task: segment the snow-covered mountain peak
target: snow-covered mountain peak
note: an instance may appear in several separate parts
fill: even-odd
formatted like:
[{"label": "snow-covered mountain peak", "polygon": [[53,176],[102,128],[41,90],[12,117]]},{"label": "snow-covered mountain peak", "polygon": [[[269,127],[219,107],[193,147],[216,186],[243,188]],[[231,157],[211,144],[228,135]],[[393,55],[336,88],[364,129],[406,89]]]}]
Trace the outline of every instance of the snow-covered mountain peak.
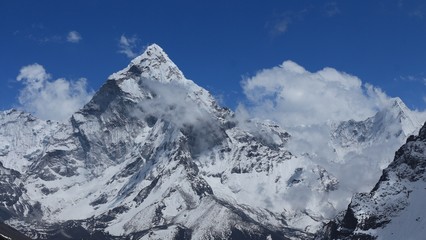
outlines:
[{"label": "snow-covered mountain peak", "polygon": [[406,105],[399,97],[394,97],[396,98],[392,98],[389,105],[390,105],[389,109],[394,112],[401,116],[406,115],[410,115],[411,111]]},{"label": "snow-covered mountain peak", "polygon": [[396,97],[391,100],[393,101],[391,101],[393,106],[397,106],[401,108],[402,110],[402,108],[407,109],[406,105],[405,104],[402,100],[401,98],[397,97]]},{"label": "snow-covered mountain peak", "polygon": [[129,65],[124,69],[118,72],[111,75],[108,79],[113,79],[118,80],[132,76],[135,77],[140,77],[153,80],[156,80],[162,83],[166,83],[174,81],[184,81],[185,79],[184,75],[174,63],[168,56],[161,47],[156,44],[151,44],[153,45],[148,46],[144,52],[139,56],[133,59]]},{"label": "snow-covered mountain peak", "polygon": [[[186,78],[180,70],[168,56],[162,48],[156,44],[152,44],[146,48],[145,52],[131,61],[126,68],[111,75],[108,80],[104,85],[95,95],[93,99],[85,108],[89,108],[97,110],[111,105],[105,103],[109,102],[113,98],[119,97],[128,102],[129,101],[139,106],[144,105],[158,105],[163,108],[171,107],[176,110],[176,106],[181,106],[186,109],[193,107],[191,111],[195,112],[199,110],[208,112],[217,115],[220,108],[213,97],[209,92],[192,81]],[[155,112],[159,112],[158,108]]]},{"label": "snow-covered mountain peak", "polygon": [[421,127],[421,123],[418,119],[416,113],[410,110],[399,97],[390,100],[387,105],[373,116],[362,121],[357,121],[351,120],[342,122],[331,127],[334,129],[332,135],[334,140],[343,141],[338,144],[344,147],[351,146],[357,148],[360,144],[366,146],[378,141],[388,141],[392,136],[403,139],[416,132]]},{"label": "snow-covered mountain peak", "polygon": [[405,104],[399,97],[396,97],[391,100],[389,109],[388,111],[392,113],[395,118],[401,123],[401,127],[403,132],[407,136],[416,132],[420,128],[422,124],[417,117]]}]

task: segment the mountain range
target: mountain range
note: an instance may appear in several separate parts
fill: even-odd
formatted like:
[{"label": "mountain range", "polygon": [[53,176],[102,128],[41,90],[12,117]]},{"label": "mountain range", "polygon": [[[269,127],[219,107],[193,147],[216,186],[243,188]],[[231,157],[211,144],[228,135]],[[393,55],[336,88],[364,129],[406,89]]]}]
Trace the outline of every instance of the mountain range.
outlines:
[{"label": "mountain range", "polygon": [[[424,195],[425,126],[415,137],[425,119],[410,109],[398,98],[393,99],[373,116],[361,121],[350,120],[287,129],[269,120],[245,118],[220,105],[209,92],[186,78],[160,46],[153,44],[141,55],[132,60],[126,68],[111,75],[88,103],[64,122],[46,121],[16,109],[0,112],[0,220],[33,239],[376,239],[402,239],[394,236],[406,236],[411,229],[424,234],[422,226],[421,200]],[[400,228],[407,218],[416,222],[403,232]]]}]

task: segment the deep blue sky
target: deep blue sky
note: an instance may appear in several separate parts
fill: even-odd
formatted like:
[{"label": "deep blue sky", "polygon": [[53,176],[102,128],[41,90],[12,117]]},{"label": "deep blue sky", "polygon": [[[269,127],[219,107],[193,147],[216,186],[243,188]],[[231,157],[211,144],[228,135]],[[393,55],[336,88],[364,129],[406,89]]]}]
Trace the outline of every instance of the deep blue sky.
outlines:
[{"label": "deep blue sky", "polygon": [[[242,0],[234,1],[224,0],[210,1],[204,0],[184,1],[91,1],[83,0],[69,1],[46,0],[42,1],[2,0],[0,4],[0,83],[0,109],[8,109],[18,104],[17,96],[22,84],[16,80],[20,67],[39,62],[55,78],[63,77],[70,79],[87,78],[91,89],[97,90],[110,74],[124,68],[131,60],[119,52],[119,40],[123,34],[129,38],[138,39],[135,51],[141,51],[146,44],[157,43],[162,47],[187,77],[223,99],[225,105],[235,107],[238,101],[244,100],[240,83],[244,76],[251,76],[261,69],[274,67],[286,60],[294,61],[313,72],[327,66],[349,73],[384,90],[389,96],[400,96],[410,108],[425,109],[426,83],[426,3],[422,1],[387,0],[379,1],[328,1],[300,0],[250,1]],[[77,43],[66,42],[66,36],[71,31],[77,31],[83,38]]]}]

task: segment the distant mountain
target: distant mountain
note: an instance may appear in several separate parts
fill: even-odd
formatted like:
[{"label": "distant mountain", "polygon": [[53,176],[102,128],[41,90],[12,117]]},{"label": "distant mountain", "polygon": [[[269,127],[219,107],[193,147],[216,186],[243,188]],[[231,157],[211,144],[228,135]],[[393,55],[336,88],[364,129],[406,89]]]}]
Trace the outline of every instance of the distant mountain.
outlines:
[{"label": "distant mountain", "polygon": [[423,239],[426,234],[426,230],[424,222],[426,218],[426,211],[424,211],[424,200],[426,196],[426,123],[420,131],[418,136],[410,136],[407,141],[395,154],[394,161],[384,170],[380,179],[372,190],[368,193],[359,193],[354,196],[345,213],[335,220],[327,224],[323,233],[318,236],[318,239],[384,239],[388,240],[407,239]]},{"label": "distant mountain", "polygon": [[[380,171],[391,162],[393,153],[420,124],[415,115],[398,98],[372,117],[362,121],[350,121],[317,126],[316,131],[325,132],[324,147],[318,147],[322,152],[301,143],[315,138],[314,132],[305,128],[307,135],[294,136],[273,122],[254,119],[243,119],[228,109],[221,107],[207,91],[186,78],[160,47],[154,44],[122,70],[111,75],[91,101],[64,123],[40,120],[30,114],[15,110],[0,112],[0,219],[33,239],[312,239],[323,224],[345,209],[353,193],[362,188],[371,188],[378,179]],[[372,178],[355,182],[358,173],[367,174]]]}]

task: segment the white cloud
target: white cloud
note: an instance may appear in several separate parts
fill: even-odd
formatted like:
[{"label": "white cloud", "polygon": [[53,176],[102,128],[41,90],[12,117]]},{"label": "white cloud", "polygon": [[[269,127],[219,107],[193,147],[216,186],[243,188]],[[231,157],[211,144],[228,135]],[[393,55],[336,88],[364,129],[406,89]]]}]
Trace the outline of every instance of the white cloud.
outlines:
[{"label": "white cloud", "polygon": [[317,72],[312,73],[306,70],[301,66],[291,61],[286,61],[279,66],[262,70],[252,77],[247,79],[242,82],[244,92],[249,102],[248,106],[239,106],[248,108],[253,116],[258,117],[269,118],[280,123],[286,127],[326,123],[332,121],[340,121],[352,119],[357,120],[362,120],[373,115],[377,110],[385,105],[389,98],[379,89],[367,84],[363,84],[359,78],[337,70],[332,68],[325,68]]},{"label": "white cloud", "polygon": [[290,24],[291,20],[289,18],[285,18],[275,23],[272,30],[272,34],[277,35],[283,34],[283,33],[287,32],[289,24]]},{"label": "white cloud", "polygon": [[81,34],[79,32],[75,31],[70,31],[67,36],[67,41],[73,43],[77,43],[81,41],[82,39]]},{"label": "white cloud", "polygon": [[137,46],[138,38],[134,36],[132,37],[127,37],[124,35],[123,34],[120,38],[119,43],[119,53],[121,53],[125,55],[129,58],[133,58],[137,56],[138,55],[136,51],[135,53],[135,50]]},{"label": "white cloud", "polygon": [[42,65],[36,63],[34,64],[22,67],[18,76],[17,75],[17,80],[23,82],[24,86],[19,95],[19,101],[23,109],[30,112],[43,119],[57,120],[62,121],[68,118],[92,98],[93,92],[91,91],[87,91],[87,82],[85,78],[81,78],[76,81],[69,81],[63,78],[52,80],[50,74],[48,74]]},{"label": "white cloud", "polygon": [[39,89],[43,87],[43,82],[50,78],[50,75],[45,71],[44,67],[36,63],[35,64],[26,66],[22,68],[21,67],[20,73],[17,77],[17,80],[20,81],[24,80],[27,84],[32,85],[34,89]]}]

